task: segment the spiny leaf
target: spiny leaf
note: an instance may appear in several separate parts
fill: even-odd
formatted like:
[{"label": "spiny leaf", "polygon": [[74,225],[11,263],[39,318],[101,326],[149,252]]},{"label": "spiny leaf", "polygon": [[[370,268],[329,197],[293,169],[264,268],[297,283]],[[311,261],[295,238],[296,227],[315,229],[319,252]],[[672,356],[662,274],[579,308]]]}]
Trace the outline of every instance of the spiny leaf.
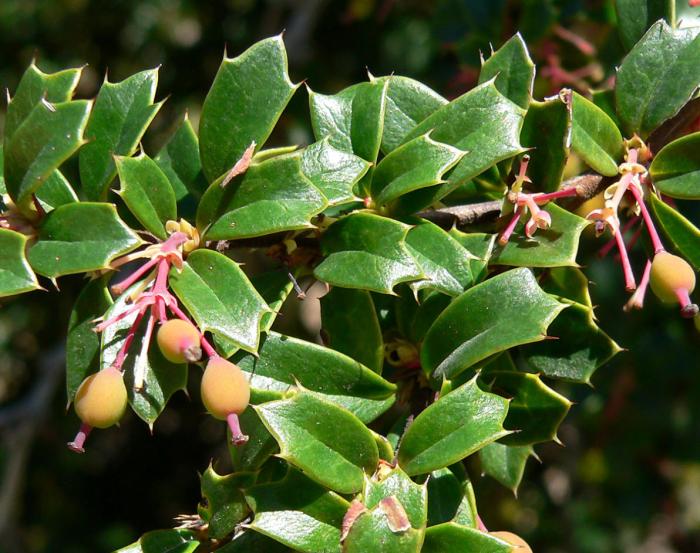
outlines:
[{"label": "spiny leaf", "polygon": [[421,552],[426,553],[476,553],[513,553],[513,547],[505,542],[482,531],[453,523],[446,523],[429,528],[426,532],[425,541]]},{"label": "spiny leaf", "polygon": [[25,256],[27,237],[17,232],[7,229],[0,229],[0,275],[0,297],[10,296],[40,288],[39,284]]},{"label": "spiny leaf", "polygon": [[531,59],[526,45],[520,33],[517,33],[485,61],[482,56],[482,65],[479,77],[479,85],[494,78],[495,85],[499,92],[524,109],[528,108],[532,95],[532,90],[535,74],[535,66]]},{"label": "spiny leaf", "polygon": [[512,446],[503,444],[498,442],[494,442],[483,448],[480,452],[481,464],[483,473],[490,476],[516,494],[523,477],[526,463],[529,458],[534,455],[533,450],[531,446]]}]

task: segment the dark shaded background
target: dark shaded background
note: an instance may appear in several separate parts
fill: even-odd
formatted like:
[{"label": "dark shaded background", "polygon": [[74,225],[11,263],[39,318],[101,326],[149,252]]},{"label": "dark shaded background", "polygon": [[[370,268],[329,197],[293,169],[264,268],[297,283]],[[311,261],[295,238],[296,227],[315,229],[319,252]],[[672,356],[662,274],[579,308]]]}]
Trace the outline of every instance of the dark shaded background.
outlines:
[{"label": "dark shaded background", "polygon": [[[285,30],[292,78],[327,94],[366,77],[366,69],[377,75],[393,72],[418,78],[451,98],[473,87],[478,76],[479,50],[488,51],[490,40],[496,47],[520,29],[538,66],[536,97],[540,98],[568,85],[581,90],[604,83],[621,57],[612,4],[606,1],[404,0],[211,0],[116,0],[111,2],[82,0],[1,0],[0,5],[0,86],[13,89],[33,56],[44,71],[88,63],[78,91],[80,96],[94,96],[108,68],[110,80],[120,80],[138,70],[161,65],[158,99],[171,94],[144,141],[147,152],[154,153],[186,109],[196,123],[198,111],[226,47],[232,56],[256,40]],[[602,327],[628,350],[593,376],[593,388],[563,385],[562,392],[577,401],[559,434],[564,447],[553,444],[536,447],[543,464],[531,460],[517,500],[489,478],[476,478],[477,496],[484,520],[491,529],[511,529],[525,536],[538,553],[700,552],[700,341],[691,324],[651,299],[645,311],[624,316],[620,308],[625,301],[621,277],[613,259],[597,260],[595,250],[600,246],[587,238],[579,258],[593,284],[591,292]],[[227,467],[223,425],[203,415],[200,404],[179,393],[155,425],[153,434],[130,414],[120,427],[90,436],[90,455],[78,456],[64,448],[78,426],[74,413],[64,414],[62,347],[70,309],[82,280],[64,278],[60,294],[34,293],[1,303],[0,318],[0,552],[100,552],[122,547],[149,529],[171,526],[174,515],[194,512],[199,496],[197,474],[214,458],[221,472]],[[302,143],[310,140],[305,91],[297,92],[272,141]],[[570,29],[590,42],[597,52],[587,55],[568,41],[560,29]],[[295,333],[311,337],[302,325]],[[642,257],[632,259],[641,269]]]}]

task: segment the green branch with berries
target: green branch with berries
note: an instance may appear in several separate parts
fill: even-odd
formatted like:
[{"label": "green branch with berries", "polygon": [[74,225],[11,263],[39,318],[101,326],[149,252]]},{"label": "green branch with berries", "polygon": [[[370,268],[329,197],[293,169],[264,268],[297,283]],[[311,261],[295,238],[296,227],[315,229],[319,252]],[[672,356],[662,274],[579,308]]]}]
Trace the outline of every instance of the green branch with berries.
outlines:
[{"label": "green branch with berries", "polygon": [[[149,533],[124,551],[222,551],[369,552],[530,551],[529,545],[510,532],[488,532],[469,478],[475,467],[515,492],[537,445],[553,440],[572,403],[558,391],[559,382],[584,384],[621,349],[599,326],[579,258],[579,241],[605,237],[599,256],[617,254],[628,301],[623,310],[642,309],[648,290],[700,326],[693,294],[700,261],[700,231],[686,215],[683,201],[700,199],[700,138],[696,97],[700,81],[700,27],[678,28],[673,11],[648,24],[633,12],[619,23],[629,50],[617,69],[614,86],[587,97],[568,89],[541,100],[532,97],[536,70],[521,35],[515,35],[483,61],[478,86],[451,101],[407,76],[375,76],[330,95],[307,87],[312,144],[264,147],[293,95],[305,93],[289,77],[283,36],[269,38],[222,62],[203,104],[197,131],[186,115],[163,148],[151,156],[138,145],[163,103],[156,101],[158,70],[146,70],[115,84],[105,80],[95,100],[73,99],[81,68],[46,74],[32,63],[9,99],[1,151],[0,297],[54,293],[66,275],[87,277],[72,312],[66,344],[66,396],[81,422],[69,449],[89,455],[88,434],[117,424],[129,409],[152,428],[174,393],[186,389],[189,371],[202,367],[200,397],[207,412],[225,424],[234,471],[220,476],[211,465],[201,476],[203,502],[170,529]],[[279,333],[276,317],[317,282],[324,283],[318,343]],[[582,174],[570,174],[571,160],[578,160]]]}]

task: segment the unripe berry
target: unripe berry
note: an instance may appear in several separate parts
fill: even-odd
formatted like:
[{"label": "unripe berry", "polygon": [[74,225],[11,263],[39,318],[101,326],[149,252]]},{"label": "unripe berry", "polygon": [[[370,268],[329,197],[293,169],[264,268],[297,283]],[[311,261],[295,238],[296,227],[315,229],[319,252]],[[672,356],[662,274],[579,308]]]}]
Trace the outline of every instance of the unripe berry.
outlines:
[{"label": "unripe berry", "polygon": [[200,337],[200,333],[194,325],[187,321],[180,319],[171,319],[162,324],[159,329],[157,335],[157,341],[160,351],[167,360],[173,363],[197,362],[201,358]]},{"label": "unripe berry", "polygon": [[75,398],[75,410],[78,416],[83,422],[91,427],[106,428],[115,424],[120,420],[126,408],[127,402],[127,393],[122,374],[119,370],[113,367],[108,367],[86,378],[78,388]]},{"label": "unripe berry", "polygon": [[510,532],[504,531],[498,531],[496,532],[490,532],[490,536],[491,535],[500,539],[514,546],[512,553],[532,553],[532,549],[530,547],[522,538],[517,535]]},{"label": "unripe berry", "polygon": [[238,366],[220,357],[213,357],[208,362],[201,381],[201,394],[202,400],[208,412],[217,419],[226,420],[229,415],[233,414],[237,415],[243,412],[248,405],[250,397],[250,388],[246,376]]},{"label": "unripe berry", "polygon": [[651,287],[656,296],[662,301],[671,303],[679,300],[678,294],[680,290],[688,294],[694,290],[696,280],[694,271],[684,259],[664,251],[656,254],[653,260],[651,269],[650,282]]}]

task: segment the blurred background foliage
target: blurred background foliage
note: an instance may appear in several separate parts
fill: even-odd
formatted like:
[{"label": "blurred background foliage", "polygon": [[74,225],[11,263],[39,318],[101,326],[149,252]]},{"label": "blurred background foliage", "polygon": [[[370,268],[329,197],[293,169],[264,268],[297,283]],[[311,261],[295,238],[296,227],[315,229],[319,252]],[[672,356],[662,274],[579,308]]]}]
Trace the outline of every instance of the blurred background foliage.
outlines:
[{"label": "blurred background foliage", "polygon": [[[583,92],[606,85],[622,55],[612,0],[497,0],[176,0],[1,0],[0,5],[0,86],[12,90],[33,57],[44,71],[86,64],[78,95],[93,97],[107,72],[113,82],[140,70],[161,65],[158,98],[171,95],[149,131],[144,145],[147,153],[155,153],[187,110],[196,124],[198,111],[222,57],[224,45],[233,56],[256,40],[284,30],[292,78],[327,94],[373,74],[401,73],[422,80],[450,99],[473,87],[478,77],[479,56],[520,30],[538,67],[535,96],[539,99],[567,86]],[[509,529],[524,535],[538,553],[698,553],[700,545],[700,338],[689,323],[651,299],[644,311],[623,315],[623,286],[613,258],[598,259],[600,243],[586,237],[578,259],[592,283],[591,291],[601,325],[626,350],[593,376],[592,387],[568,387],[564,392],[576,402],[558,434],[563,445],[550,444],[536,448],[542,463],[531,460],[517,498],[472,467],[481,514],[490,529]],[[122,547],[149,529],[171,526],[174,515],[194,512],[199,498],[198,474],[213,460],[220,473],[228,469],[223,426],[205,415],[197,402],[177,394],[151,432],[131,415],[118,428],[91,436],[90,454],[78,457],[64,446],[78,424],[74,414],[64,415],[61,358],[71,306],[82,280],[64,278],[60,294],[37,292],[1,303],[0,322],[0,552],[100,552]],[[311,141],[305,92],[298,91],[272,140],[302,144]],[[301,304],[292,298],[283,321],[298,336],[316,339],[318,306],[314,299]],[[685,19],[699,16],[680,3]],[[685,211],[699,224],[700,212]],[[632,259],[641,269],[643,258]]]}]

